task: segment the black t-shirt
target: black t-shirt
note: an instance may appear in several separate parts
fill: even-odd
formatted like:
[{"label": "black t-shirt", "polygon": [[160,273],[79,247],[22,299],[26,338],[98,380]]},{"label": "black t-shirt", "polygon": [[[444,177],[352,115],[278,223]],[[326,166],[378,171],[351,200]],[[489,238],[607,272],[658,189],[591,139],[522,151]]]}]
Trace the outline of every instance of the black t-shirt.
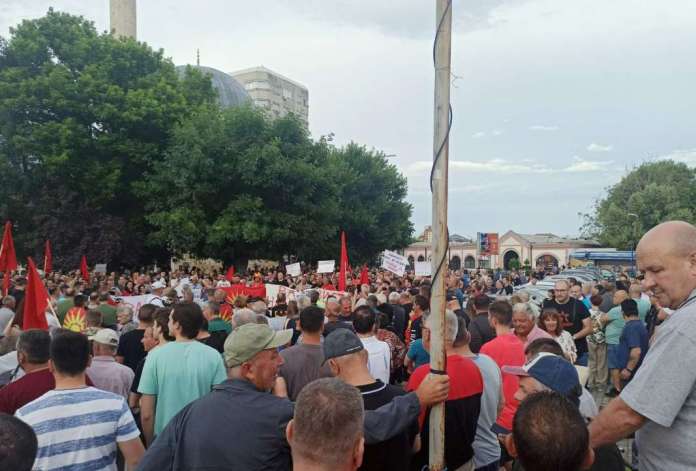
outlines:
[{"label": "black t-shirt", "polygon": [[144,330],[136,329],[123,334],[120,338],[117,352],[117,356],[123,356],[124,360],[123,364],[135,371],[140,361],[145,357],[146,353],[142,344],[142,340],[144,336]]},{"label": "black t-shirt", "polygon": [[478,353],[483,345],[496,337],[495,331],[493,329],[490,325],[487,312],[483,311],[483,312],[476,314],[471,320],[468,326],[471,335],[470,348],[474,353]]},{"label": "black t-shirt", "polygon": [[138,392],[138,388],[142,373],[146,359],[145,356],[138,364],[136,368],[134,378],[130,390],[132,393],[141,394]]},{"label": "black t-shirt", "polygon": [[219,353],[223,353],[224,349],[224,343],[227,337],[227,333],[224,331],[213,331],[215,332],[210,332],[210,336],[203,339],[197,339],[198,341],[211,347],[218,351]]},{"label": "black t-shirt", "polygon": [[[400,471],[409,469],[412,452],[412,446],[419,429],[417,420],[414,420],[407,430],[386,441],[370,445],[365,445],[362,465],[358,470],[367,471],[380,471],[387,470]],[[400,387],[385,384],[378,380],[374,383],[357,387],[362,394],[365,410],[374,410],[392,401],[393,398],[405,394],[404,390]]]},{"label": "black t-shirt", "polygon": [[[589,318],[590,314],[586,306],[580,301],[571,297],[566,303],[560,304],[555,300],[544,300],[543,308],[555,308],[564,318],[563,325],[563,329],[574,335],[578,332],[583,329],[583,320]],[[578,356],[588,351],[586,338],[575,340],[576,347]]]}]

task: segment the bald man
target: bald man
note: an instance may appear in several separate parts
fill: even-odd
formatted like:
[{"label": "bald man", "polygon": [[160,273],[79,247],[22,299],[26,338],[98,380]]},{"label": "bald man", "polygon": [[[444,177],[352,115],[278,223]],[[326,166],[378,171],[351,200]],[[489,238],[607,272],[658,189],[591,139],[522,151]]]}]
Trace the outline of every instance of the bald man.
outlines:
[{"label": "bald man", "polygon": [[656,226],[644,235],[637,248],[638,269],[644,273],[643,287],[648,294],[656,296],[661,305],[675,310],[658,331],[641,367],[634,378],[616,399],[612,400],[591,423],[589,428],[593,447],[614,442],[635,432],[639,450],[641,471],[655,471],[660,470],[683,471],[696,469],[696,454],[693,447],[696,442],[696,330],[696,226],[680,221],[671,221]]}]

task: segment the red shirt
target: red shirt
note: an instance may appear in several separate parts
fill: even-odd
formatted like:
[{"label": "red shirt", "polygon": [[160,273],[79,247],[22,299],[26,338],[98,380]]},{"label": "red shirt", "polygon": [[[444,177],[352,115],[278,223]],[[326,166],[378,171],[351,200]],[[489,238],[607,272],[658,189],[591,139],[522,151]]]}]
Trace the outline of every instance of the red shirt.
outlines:
[{"label": "red shirt", "polygon": [[[513,332],[509,334],[497,337],[483,345],[480,350],[480,353],[490,356],[502,370],[502,366],[523,366],[525,362],[524,345]],[[497,424],[508,430],[512,430],[512,422],[519,403],[513,398],[519,386],[519,380],[517,376],[502,372],[503,386],[503,393],[505,400],[505,404],[503,409],[497,419]]]},{"label": "red shirt", "polygon": [[[14,415],[16,410],[20,408],[51,390],[55,389],[55,380],[53,375],[48,368],[29,373],[0,389],[0,411],[9,414]],[[86,381],[87,385],[92,386],[94,385],[87,376]]]}]

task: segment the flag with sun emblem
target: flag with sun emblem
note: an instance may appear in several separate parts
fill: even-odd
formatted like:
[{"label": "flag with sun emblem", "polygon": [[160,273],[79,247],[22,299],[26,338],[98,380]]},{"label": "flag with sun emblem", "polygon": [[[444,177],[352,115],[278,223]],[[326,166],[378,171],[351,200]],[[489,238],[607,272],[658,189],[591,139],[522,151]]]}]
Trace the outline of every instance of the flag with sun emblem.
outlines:
[{"label": "flag with sun emblem", "polygon": [[85,318],[86,310],[82,307],[73,307],[67,311],[63,323],[63,328],[76,332],[84,332],[86,328],[86,323]]}]

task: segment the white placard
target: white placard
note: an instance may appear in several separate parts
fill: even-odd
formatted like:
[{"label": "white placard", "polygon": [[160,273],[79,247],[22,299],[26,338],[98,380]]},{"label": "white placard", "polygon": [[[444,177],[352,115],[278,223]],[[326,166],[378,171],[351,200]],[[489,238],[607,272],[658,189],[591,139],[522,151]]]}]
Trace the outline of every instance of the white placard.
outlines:
[{"label": "white placard", "polygon": [[287,275],[292,276],[300,276],[301,274],[301,267],[299,262],[292,264],[286,265],[286,271]]},{"label": "white placard", "polygon": [[324,260],[322,261],[318,261],[318,266],[317,273],[333,273],[335,270],[335,260]]},{"label": "white placard", "polygon": [[405,272],[405,268],[408,264],[408,260],[404,257],[398,253],[387,250],[385,250],[383,254],[382,267],[398,276],[403,276]]},{"label": "white placard", "polygon": [[431,269],[432,267],[431,262],[423,261],[416,261],[415,264],[415,275],[418,276],[431,276]]},{"label": "white placard", "polygon": [[97,273],[102,273],[106,274],[107,264],[96,264],[95,267],[94,272]]}]

